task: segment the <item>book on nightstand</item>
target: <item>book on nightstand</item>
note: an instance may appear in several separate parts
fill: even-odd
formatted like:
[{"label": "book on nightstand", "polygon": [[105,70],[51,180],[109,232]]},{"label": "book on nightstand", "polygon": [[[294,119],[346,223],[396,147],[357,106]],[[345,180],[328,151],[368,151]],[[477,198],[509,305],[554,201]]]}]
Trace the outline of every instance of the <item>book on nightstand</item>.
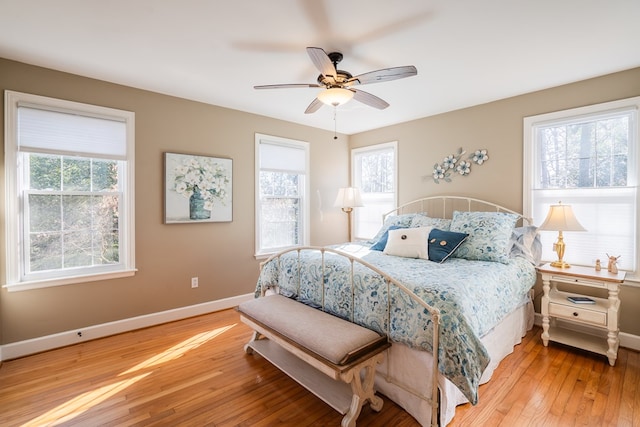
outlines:
[{"label": "book on nightstand", "polygon": [[595,304],[595,300],[592,299],[587,297],[577,296],[570,296],[566,298],[571,302],[578,304]]}]

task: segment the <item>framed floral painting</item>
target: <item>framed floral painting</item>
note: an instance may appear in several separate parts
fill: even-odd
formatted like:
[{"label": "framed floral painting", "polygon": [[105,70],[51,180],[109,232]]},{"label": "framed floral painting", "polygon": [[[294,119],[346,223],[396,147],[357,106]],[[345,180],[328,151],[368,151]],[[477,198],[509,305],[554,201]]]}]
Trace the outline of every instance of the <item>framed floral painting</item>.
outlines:
[{"label": "framed floral painting", "polygon": [[166,152],[164,160],[165,170],[165,223],[222,222],[232,221],[232,159],[197,155],[170,153]]}]

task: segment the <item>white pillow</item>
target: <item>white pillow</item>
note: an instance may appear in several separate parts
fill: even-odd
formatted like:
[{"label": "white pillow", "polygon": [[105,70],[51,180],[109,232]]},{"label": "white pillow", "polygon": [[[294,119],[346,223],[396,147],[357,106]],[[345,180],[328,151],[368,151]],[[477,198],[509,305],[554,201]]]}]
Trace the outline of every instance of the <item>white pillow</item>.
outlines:
[{"label": "white pillow", "polygon": [[418,227],[416,228],[406,228],[393,230],[389,230],[387,243],[383,252],[388,255],[413,258],[428,259],[428,237],[433,227]]}]

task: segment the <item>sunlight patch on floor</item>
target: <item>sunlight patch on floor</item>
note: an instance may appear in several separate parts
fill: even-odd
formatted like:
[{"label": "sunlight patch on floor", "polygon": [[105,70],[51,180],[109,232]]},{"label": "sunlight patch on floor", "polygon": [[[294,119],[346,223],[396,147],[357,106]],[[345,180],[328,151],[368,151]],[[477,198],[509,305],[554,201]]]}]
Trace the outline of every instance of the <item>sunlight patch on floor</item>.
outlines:
[{"label": "sunlight patch on floor", "polygon": [[196,348],[204,344],[210,340],[231,329],[238,324],[233,324],[228,326],[223,327],[210,331],[198,334],[176,345],[153,357],[148,359],[120,374],[120,375],[124,375],[135,372],[139,370],[154,366],[174,360],[182,356],[188,351]]},{"label": "sunlight patch on floor", "polygon": [[[54,426],[68,421],[80,415],[95,406],[103,402],[153,373],[155,371],[150,371],[137,376],[100,387],[94,390],[83,393],[24,424],[20,427]],[[120,376],[132,373],[180,358],[189,351],[195,349],[236,326],[237,323],[195,335],[119,374]]]},{"label": "sunlight patch on floor", "polygon": [[49,426],[54,426],[70,420],[96,405],[97,405],[133,384],[151,374],[153,372],[149,372],[144,374],[101,387],[95,390],[84,393],[64,403],[42,415],[22,425],[22,427],[33,427],[46,425]]}]

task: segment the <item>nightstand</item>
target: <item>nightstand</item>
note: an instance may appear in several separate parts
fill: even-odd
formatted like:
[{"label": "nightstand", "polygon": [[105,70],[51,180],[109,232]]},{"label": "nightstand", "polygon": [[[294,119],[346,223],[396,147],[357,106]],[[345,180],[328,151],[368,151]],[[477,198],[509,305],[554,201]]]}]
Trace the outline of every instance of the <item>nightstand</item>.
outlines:
[{"label": "nightstand", "polygon": [[[544,293],[541,302],[542,322],[543,330],[542,337],[543,343],[546,347],[549,341],[553,341],[601,354],[606,355],[611,366],[615,365],[619,343],[618,331],[620,301],[618,296],[620,285],[625,281],[625,272],[611,273],[604,269],[598,272],[592,267],[573,266],[569,268],[556,268],[546,264],[536,269],[541,273]],[[593,304],[582,304],[574,303],[568,300],[570,296],[586,296],[593,300]],[[608,298],[599,298],[588,294],[594,289],[603,289],[608,291]],[[602,336],[597,336],[584,327],[585,331],[580,331],[579,325],[591,326],[602,330]],[[567,284],[572,285],[577,292],[570,292],[563,290]]]}]

